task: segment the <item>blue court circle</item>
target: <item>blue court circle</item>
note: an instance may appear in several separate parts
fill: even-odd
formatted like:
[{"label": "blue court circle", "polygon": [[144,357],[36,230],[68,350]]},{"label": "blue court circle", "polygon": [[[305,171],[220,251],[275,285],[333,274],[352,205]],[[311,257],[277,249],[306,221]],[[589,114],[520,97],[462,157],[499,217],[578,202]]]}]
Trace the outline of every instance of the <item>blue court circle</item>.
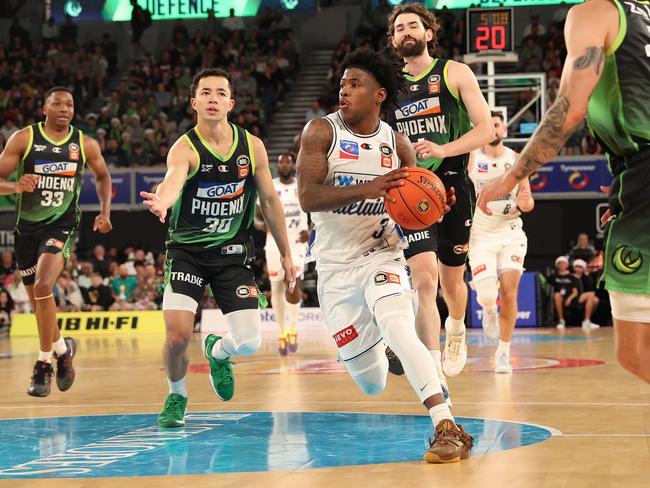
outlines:
[{"label": "blue court circle", "polygon": [[[178,429],[161,429],[156,426],[156,415],[150,414],[83,416],[0,420],[3,441],[0,445],[0,479],[118,477],[274,471],[414,461],[421,461],[427,439],[431,434],[431,422],[429,416],[353,413],[285,412],[205,412],[188,414],[186,427]],[[553,435],[552,429],[534,425],[497,420],[457,417],[457,421],[475,438],[474,454],[478,454],[517,448],[541,442]]]}]

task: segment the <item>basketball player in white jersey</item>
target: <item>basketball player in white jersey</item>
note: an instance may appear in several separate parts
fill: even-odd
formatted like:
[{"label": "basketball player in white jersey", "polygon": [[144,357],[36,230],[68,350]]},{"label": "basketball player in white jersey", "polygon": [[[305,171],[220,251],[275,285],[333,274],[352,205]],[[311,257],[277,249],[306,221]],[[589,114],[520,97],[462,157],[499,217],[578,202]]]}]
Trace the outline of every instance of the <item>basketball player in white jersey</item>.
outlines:
[{"label": "basketball player in white jersey", "polygon": [[[297,324],[302,292],[300,282],[304,268],[304,264],[309,236],[307,214],[301,209],[298,197],[297,181],[294,177],[293,157],[289,154],[281,154],[278,158],[276,165],[278,177],[273,179],[273,184],[283,205],[289,243],[291,250],[293,263],[296,270],[296,283],[294,291],[291,295],[291,304],[287,299],[280,251],[262,219],[256,217],[255,226],[259,229],[267,232],[265,251],[267,270],[271,286],[272,297],[271,302],[280,331],[279,344],[279,353],[284,356],[289,352],[296,352],[298,347],[297,338]],[[256,215],[262,217],[260,211]]]},{"label": "basketball player in white jersey", "polygon": [[[524,269],[524,260],[527,248],[527,239],[522,227],[521,212],[529,212],[535,207],[528,178],[520,181],[513,190],[502,198],[488,204],[492,214],[488,215],[477,208],[470,235],[469,260],[478,302],[483,309],[482,326],[488,337],[499,341],[495,357],[495,373],[511,373],[510,346],[517,316],[517,299],[519,282]],[[478,195],[486,182],[500,177],[508,171],[516,162],[517,153],[504,145],[503,141],[508,131],[500,112],[492,112],[492,120],[494,124],[496,137],[491,143],[470,153],[468,172]],[[500,295],[501,311],[497,312],[497,299]]]},{"label": "basketball player in white jersey", "polygon": [[323,118],[313,120],[304,128],[298,162],[298,182],[300,202],[304,211],[310,212],[315,228],[310,252],[315,256],[318,273],[318,295],[328,328],[338,347],[339,355],[358,387],[369,396],[379,394],[385,387],[389,367],[385,352],[386,344],[399,356],[409,382],[429,412],[435,428],[435,438],[423,458],[428,462],[455,462],[469,457],[472,440],[455,422],[443,397],[433,358],[416,334],[413,295],[409,271],[403,254],[404,240],[400,228],[386,215],[383,199],[388,198],[387,189],[405,184],[399,180],[409,175],[407,169],[415,165],[415,153],[407,138],[379,119],[380,108],[393,105],[401,87],[400,64],[370,49],[362,48],[347,55],[342,64],[338,111]]}]

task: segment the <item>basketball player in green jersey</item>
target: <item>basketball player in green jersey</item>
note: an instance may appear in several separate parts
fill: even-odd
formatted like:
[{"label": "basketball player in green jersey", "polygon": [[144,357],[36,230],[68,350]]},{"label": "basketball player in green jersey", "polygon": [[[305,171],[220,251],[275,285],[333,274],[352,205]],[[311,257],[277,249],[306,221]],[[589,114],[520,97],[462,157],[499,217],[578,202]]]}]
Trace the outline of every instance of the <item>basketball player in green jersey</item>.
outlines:
[{"label": "basketball player in green jersey", "polygon": [[480,193],[478,203],[482,211],[487,212],[487,203],[508,193],[518,181],[528,177],[556,155],[586,115],[589,127],[606,151],[614,179],[609,195],[610,215],[607,230],[604,277],[606,287],[610,294],[615,331],[617,357],[620,365],[650,384],[650,226],[650,106],[647,99],[647,90],[650,85],[650,6],[647,1],[592,0],[570,9],[565,26],[567,53],[557,98],[542,120],[539,127],[520,155],[517,164],[501,178],[487,185]]},{"label": "basketball player in green jersey", "polygon": [[[76,351],[76,342],[71,338],[63,338],[57,326],[55,301],[53,295],[53,287],[72,249],[81,216],[78,199],[86,163],[95,176],[100,204],[100,212],[95,221],[93,230],[106,233],[112,229],[110,220],[111,178],[106,168],[98,143],[70,124],[74,114],[74,101],[71,93],[66,87],[54,87],[45,94],[43,109],[45,121],[22,129],[12,135],[0,157],[0,194],[17,193],[15,240],[16,259],[37,320],[40,346],[39,358],[34,367],[28,395],[43,397],[50,395],[53,372],[52,349],[57,360],[56,382],[59,389],[64,392],[71,387],[75,377],[72,361]],[[5,181],[15,170],[19,179],[17,183]]]},{"label": "basketball player in green jersey", "polygon": [[250,264],[253,258],[251,229],[254,223],[257,194],[262,212],[280,252],[286,282],[290,291],[295,285],[295,270],[292,263],[283,208],[272,182],[266,150],[261,140],[228,121],[228,115],[234,105],[230,75],[222,69],[208,69],[196,74],[191,86],[191,104],[197,115],[197,125],[180,138],[172,147],[167,158],[168,169],[164,180],[154,193],[140,192],[145,204],[163,223],[169,207],[171,211],[166,263],[163,306],[167,335],[164,351],[169,387],[169,394],[158,420],[159,427],[180,427],[184,425],[187,402],[185,378],[188,362],[186,351],[192,337],[196,311],[205,289],[208,284],[232,331],[222,337],[212,334],[203,339],[202,351],[210,363],[209,383],[217,396],[224,401],[230,400],[235,392],[230,355],[252,355],[261,345],[259,305],[260,296]]},{"label": "basketball player in green jersey", "polygon": [[[419,336],[434,358],[440,379],[448,393],[445,375],[457,376],[464,367],[467,356],[464,319],[467,302],[467,289],[464,279],[464,273],[475,200],[473,185],[467,174],[468,153],[487,144],[494,139],[494,129],[490,111],[474,75],[466,65],[450,60],[432,58],[432,52],[436,45],[437,19],[424,5],[412,3],[398,6],[392,12],[388,21],[389,42],[405,63],[406,90],[400,95],[398,108],[388,114],[387,120],[394,129],[408,136],[418,156],[418,165],[436,173],[447,189],[454,187],[457,201],[442,222],[422,231],[404,231],[410,244],[404,253],[413,272],[414,286],[418,293],[418,309],[416,317],[416,326]],[[449,313],[445,326],[447,338],[441,362],[440,343],[440,319],[436,304],[439,278]]]}]

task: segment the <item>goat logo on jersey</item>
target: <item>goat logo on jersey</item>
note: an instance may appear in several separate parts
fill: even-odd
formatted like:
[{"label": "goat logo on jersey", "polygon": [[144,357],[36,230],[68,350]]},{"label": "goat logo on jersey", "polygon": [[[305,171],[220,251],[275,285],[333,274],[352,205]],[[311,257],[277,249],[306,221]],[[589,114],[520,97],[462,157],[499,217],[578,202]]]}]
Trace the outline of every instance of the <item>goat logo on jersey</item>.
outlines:
[{"label": "goat logo on jersey", "polygon": [[401,120],[407,118],[419,116],[435,114],[441,112],[440,102],[438,97],[431,97],[429,98],[423,99],[411,102],[405,102],[395,111],[396,119]]},{"label": "goat logo on jersey", "polygon": [[340,140],[340,148],[339,159],[346,159],[359,160],[359,146],[357,142],[345,140]]}]

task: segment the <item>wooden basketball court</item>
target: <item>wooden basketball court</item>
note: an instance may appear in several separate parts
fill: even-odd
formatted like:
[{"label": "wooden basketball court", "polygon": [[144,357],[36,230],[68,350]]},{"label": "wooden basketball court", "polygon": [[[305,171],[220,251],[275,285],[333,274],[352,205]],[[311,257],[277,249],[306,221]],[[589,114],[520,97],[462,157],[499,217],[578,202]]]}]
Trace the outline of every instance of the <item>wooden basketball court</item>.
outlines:
[{"label": "wooden basketball court", "polygon": [[[487,487],[650,487],[650,387],[621,369],[615,362],[612,328],[604,328],[586,335],[578,328],[561,333],[550,329],[518,331],[511,350],[516,371],[511,375],[498,375],[486,370],[495,347],[474,331],[469,339],[471,359],[465,372],[450,381],[454,414],[462,419],[493,419],[545,427],[549,438],[526,445],[526,427],[502,435],[500,424],[487,421],[479,438],[480,452],[458,465],[429,465],[419,460],[358,465],[356,455],[385,451],[399,443],[405,431],[397,427],[391,430],[391,416],[377,417],[366,430],[385,428],[390,434],[365,443],[365,435],[352,435],[326,415],[322,430],[341,438],[330,447],[313,433],[296,437],[291,415],[273,414],[272,427],[262,435],[243,429],[240,434],[252,444],[231,448],[221,444],[218,427],[195,446],[192,436],[182,441],[182,448],[167,439],[164,446],[134,455],[132,464],[123,464],[118,477],[51,474],[6,474],[6,469],[39,458],[42,466],[57,467],[57,458],[76,446],[91,444],[71,427],[62,427],[62,435],[46,434],[34,423],[15,425],[5,419],[96,416],[98,426],[104,416],[120,414],[158,414],[168,391],[160,360],[163,335],[79,337],[76,384],[65,394],[55,389],[47,399],[32,398],[25,393],[38,345],[36,337],[1,340],[0,415],[4,449],[0,446],[0,486],[23,487],[151,487],[280,486],[295,487],[368,486],[373,488],[404,486]],[[276,337],[267,335],[261,351],[249,358],[239,358],[235,367],[236,392],[232,402],[221,402],[210,390],[198,334],[191,345],[192,372],[188,376],[189,412],[344,412],[425,415],[405,377],[390,376],[386,390],[377,397],[363,396],[337,362],[334,344],[326,344],[321,337],[301,337],[299,352],[282,358],[276,353]],[[338,452],[347,466],[315,468],[311,458],[318,455],[336,457]],[[193,460],[200,462],[202,449],[211,461],[203,474],[167,474],[192,471]],[[262,467],[251,472],[232,472],[243,457],[255,467],[255,457],[265,458]],[[297,469],[275,469],[282,457],[298,456],[305,462]],[[147,460],[157,452],[166,465],[158,476],[147,475],[156,462]],[[104,438],[134,429],[126,421],[118,420]],[[231,472],[211,472],[209,468],[227,457]],[[11,444],[31,446],[26,458],[14,459],[17,448]],[[67,419],[46,420],[63,426]],[[417,441],[424,448],[425,430]],[[188,420],[187,428],[201,419]],[[355,422],[367,416],[353,416]]]}]

